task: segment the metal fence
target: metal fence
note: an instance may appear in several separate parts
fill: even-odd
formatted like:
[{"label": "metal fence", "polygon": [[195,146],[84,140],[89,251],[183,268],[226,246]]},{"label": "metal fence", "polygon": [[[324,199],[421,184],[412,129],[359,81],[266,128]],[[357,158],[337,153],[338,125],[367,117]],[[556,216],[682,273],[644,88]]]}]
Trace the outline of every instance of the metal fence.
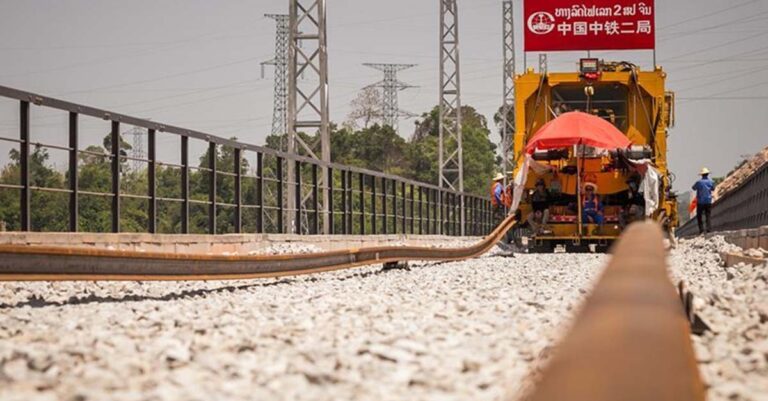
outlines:
[{"label": "metal fence", "polygon": [[[711,224],[713,232],[755,228],[768,225],[768,164],[765,164],[737,187],[724,195],[713,204],[711,214]],[[678,236],[690,236],[698,233],[697,218],[693,218],[677,230]]]},{"label": "metal fence", "polygon": [[[461,235],[461,215],[466,216],[466,235],[486,235],[495,226],[489,199],[374,171],[308,158],[187,129],[72,103],[6,87],[0,86],[0,100],[18,101],[18,120],[6,123],[0,133],[0,143],[10,144],[14,162],[3,168],[0,192],[19,192],[3,199],[18,199],[5,214],[15,216],[5,223],[8,230],[25,231],[70,231],[177,233],[283,233],[320,234],[324,219],[329,219],[332,234],[420,234]],[[51,185],[38,177],[40,161],[34,158],[40,148],[66,154],[67,167],[62,179]],[[66,126],[61,134],[53,133],[59,144],[37,141],[29,119],[39,110],[45,110],[47,116],[58,113]],[[81,125],[85,119],[105,125],[104,149],[81,145]],[[143,158],[125,152],[123,135],[129,126],[146,137],[147,151]],[[198,164],[191,162],[191,147],[203,150]],[[66,220],[59,229],[44,229],[52,219]],[[36,208],[42,194],[50,194],[55,200]],[[98,184],[81,184],[96,174],[103,174]],[[319,205],[326,196],[331,201],[327,215]],[[160,155],[173,153],[178,162],[163,161]],[[287,200],[289,186],[295,187],[295,203]],[[294,177],[288,177],[288,163],[294,163]],[[62,209],[57,218],[44,209]],[[302,206],[289,209],[291,203]]]}]

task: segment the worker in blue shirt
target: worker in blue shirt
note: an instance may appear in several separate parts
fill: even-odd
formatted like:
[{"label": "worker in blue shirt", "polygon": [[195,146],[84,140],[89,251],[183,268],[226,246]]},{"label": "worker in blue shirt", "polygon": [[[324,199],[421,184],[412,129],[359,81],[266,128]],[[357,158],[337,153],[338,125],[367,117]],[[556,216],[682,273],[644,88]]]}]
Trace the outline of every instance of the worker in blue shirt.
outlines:
[{"label": "worker in blue shirt", "polygon": [[493,179],[490,191],[491,198],[491,202],[493,209],[493,216],[496,223],[504,219],[505,212],[505,206],[507,206],[503,182],[504,176],[499,172]]},{"label": "worker in blue shirt", "polygon": [[[709,177],[710,172],[708,168],[704,167],[700,172],[701,178],[693,185],[692,189],[696,191],[697,211],[696,215],[700,235],[706,227],[706,232],[711,232],[711,224],[710,219],[713,200],[712,194],[716,185],[714,183]],[[702,221],[706,219],[706,224]]]}]

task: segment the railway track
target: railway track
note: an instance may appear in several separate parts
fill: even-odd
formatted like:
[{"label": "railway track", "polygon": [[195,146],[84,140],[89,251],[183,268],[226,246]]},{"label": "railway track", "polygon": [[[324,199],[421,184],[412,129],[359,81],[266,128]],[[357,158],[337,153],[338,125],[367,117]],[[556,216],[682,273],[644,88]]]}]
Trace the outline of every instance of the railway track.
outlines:
[{"label": "railway track", "polygon": [[391,246],[354,249],[309,254],[266,256],[243,256],[153,253],[129,251],[6,245],[0,246],[0,281],[131,281],[218,280],[268,278],[301,275],[353,268],[367,265],[418,260],[423,261],[452,261],[468,259],[482,255],[492,248],[516,222],[514,216],[509,216],[489,235],[479,242],[469,247],[461,248],[436,248]]},{"label": "railway track", "polygon": [[[610,263],[578,314],[571,330],[564,338],[538,384],[524,399],[529,400],[683,400],[700,401],[706,398],[692,346],[690,323],[677,292],[668,277],[662,230],[654,222],[632,225],[617,242]],[[21,246],[0,246],[0,281],[73,280],[220,280],[288,276],[351,268],[364,265],[413,260],[453,261],[475,257],[489,251],[516,222],[513,217],[508,217],[490,235],[471,247],[443,249],[411,247],[378,247],[312,254],[272,256],[233,256],[169,254]]]}]

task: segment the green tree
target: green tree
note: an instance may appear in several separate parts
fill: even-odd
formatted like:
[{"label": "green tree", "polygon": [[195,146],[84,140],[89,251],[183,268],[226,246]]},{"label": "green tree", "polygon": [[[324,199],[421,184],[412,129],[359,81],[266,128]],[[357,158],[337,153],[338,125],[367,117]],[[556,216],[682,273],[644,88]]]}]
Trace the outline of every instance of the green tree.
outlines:
[{"label": "green tree", "polygon": [[[68,227],[68,211],[66,194],[37,189],[32,192],[30,202],[32,231],[65,231]],[[36,145],[29,156],[30,180],[30,185],[37,188],[60,189],[65,187],[65,176],[48,165],[49,155],[45,148]],[[5,222],[7,230],[20,230],[20,194],[18,190],[1,190],[0,195],[0,220]],[[14,149],[9,152],[10,163],[4,167],[0,175],[0,182],[7,183],[20,184],[20,153]]]},{"label": "green tree", "polygon": [[[462,106],[462,136],[465,191],[484,195],[490,178],[496,169],[496,146],[490,139],[490,131],[485,117],[480,114],[471,106]],[[421,120],[416,123],[416,129],[409,145],[408,158],[408,169],[412,178],[424,182],[436,183],[438,179],[438,159],[439,111],[437,107],[427,113],[423,114]]]}]

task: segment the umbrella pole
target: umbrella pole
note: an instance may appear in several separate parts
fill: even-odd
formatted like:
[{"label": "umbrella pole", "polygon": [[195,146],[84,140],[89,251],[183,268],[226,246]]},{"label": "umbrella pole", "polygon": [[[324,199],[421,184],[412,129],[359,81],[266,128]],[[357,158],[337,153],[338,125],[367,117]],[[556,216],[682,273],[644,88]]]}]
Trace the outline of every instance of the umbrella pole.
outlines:
[{"label": "umbrella pole", "polygon": [[583,230],[582,211],[582,204],[581,187],[582,189],[581,180],[581,163],[580,152],[581,142],[580,140],[576,147],[577,174],[577,186],[576,190],[577,202],[577,221],[578,225],[577,230],[578,238],[581,239]]}]

